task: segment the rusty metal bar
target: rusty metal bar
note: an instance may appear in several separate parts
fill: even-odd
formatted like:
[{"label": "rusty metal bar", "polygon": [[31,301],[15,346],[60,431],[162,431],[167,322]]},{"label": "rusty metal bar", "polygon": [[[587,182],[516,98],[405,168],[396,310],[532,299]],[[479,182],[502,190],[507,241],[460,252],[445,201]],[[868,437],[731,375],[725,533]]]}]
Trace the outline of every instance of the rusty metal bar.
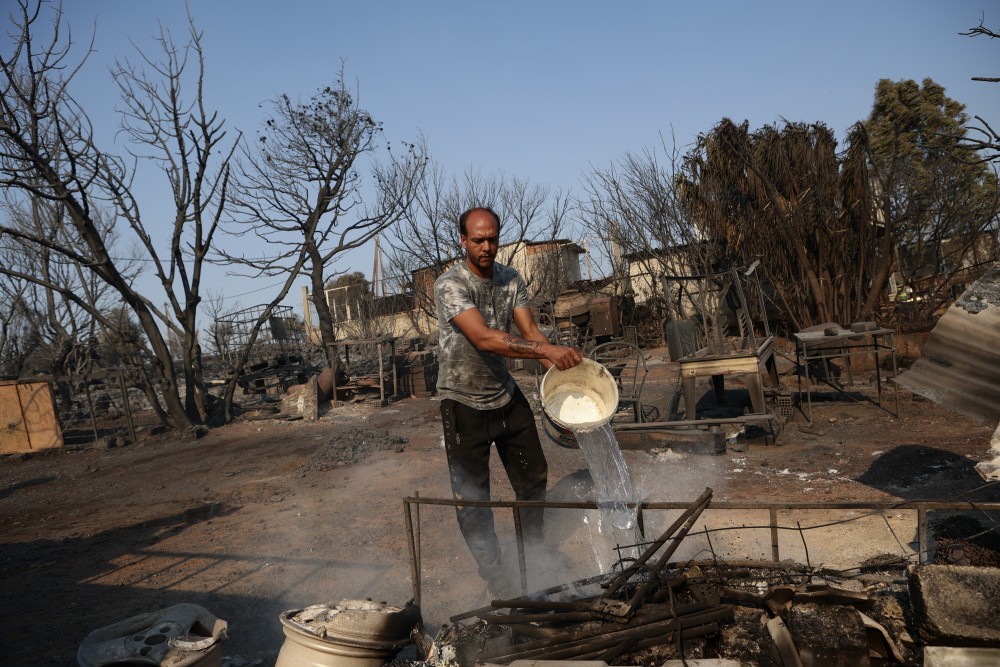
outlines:
[{"label": "rusty metal bar", "polygon": [[623,625],[588,627],[580,627],[562,632],[554,636],[519,644],[515,647],[505,647],[501,650],[516,648],[518,653],[543,650],[572,642],[584,641],[602,635],[646,626],[651,623],[666,621],[673,621],[680,617],[700,615],[713,609],[713,605],[706,603],[694,603],[686,605],[679,605],[674,611],[652,615],[647,615],[634,619]]},{"label": "rusty metal bar", "polygon": [[[421,540],[420,529],[421,525],[420,520],[420,505],[417,503],[416,508],[415,542],[416,550],[416,560],[418,571],[422,571],[422,552],[420,548]],[[415,491],[415,496],[419,498],[419,493]]]},{"label": "rusty metal bar", "polygon": [[[627,651],[640,651],[645,649],[663,645],[676,643],[679,637],[681,640],[718,634],[719,628],[717,623],[710,623],[693,627],[681,629],[676,637],[674,633],[663,634],[636,641]],[[584,661],[594,659],[599,659],[600,651],[575,655],[575,660]]]},{"label": "rusty metal bar", "polygon": [[[988,511],[1000,511],[1000,502],[905,500],[893,505],[884,506],[875,502],[790,502],[786,503],[764,502],[713,501],[708,509],[713,510],[768,510],[772,508],[789,511],[806,510],[871,510],[873,516],[879,514],[879,507],[883,510],[916,510],[923,508],[929,511],[977,509]],[[429,498],[411,497],[403,500],[417,504],[447,506],[453,507],[457,505],[476,507],[507,508],[511,507],[557,509],[580,509],[593,510],[600,509],[594,501],[532,501],[500,500],[478,501],[464,499],[460,501],[448,498]],[[641,502],[644,510],[684,510],[691,506],[690,502],[673,501]]]},{"label": "rusty metal bar", "polygon": [[405,519],[408,538],[407,543],[410,557],[411,575],[411,584],[414,603],[419,606],[421,601],[421,594],[419,562],[419,549],[416,540],[413,521],[411,513],[412,512],[410,500],[404,500]]},{"label": "rusty metal bar", "polygon": [[509,628],[518,634],[537,639],[552,637],[560,631],[528,624],[504,624]]},{"label": "rusty metal bar", "polygon": [[505,614],[483,614],[479,617],[488,623],[500,624],[515,623],[580,623],[594,620],[593,615],[588,611],[570,611],[566,612],[540,613]]},{"label": "rusty metal bar", "polygon": [[[659,576],[661,572],[695,523],[709,504],[711,500],[712,488],[707,488],[690,512],[686,512],[688,516],[683,525],[672,539],[671,543],[650,568]],[[654,582],[654,578],[649,578],[639,586],[628,603],[628,615],[632,615],[641,604],[646,594]]]},{"label": "rusty metal bar", "polygon": [[522,597],[509,600],[495,600],[490,604],[495,608],[513,608],[537,611],[575,611],[590,610],[593,606],[592,602],[588,599],[568,601],[558,601],[538,600],[526,597]]},{"label": "rusty metal bar", "polygon": [[769,517],[771,541],[772,559],[776,562],[780,561],[778,532],[777,515],[777,508],[771,507],[769,510]]},{"label": "rusty metal bar", "polygon": [[520,593],[523,595],[527,593],[527,579],[522,520],[520,508],[516,506],[512,508],[519,573]]},{"label": "rusty metal bar", "polygon": [[662,533],[660,537],[651,544],[637,560],[624,570],[612,581],[603,597],[608,598],[612,597],[630,577],[644,565],[656,552],[680,527],[699,507],[704,508],[710,501],[712,493],[712,488],[706,488],[700,497],[691,505]]},{"label": "rusty metal bar", "polygon": [[707,611],[654,622],[645,622],[641,625],[623,629],[618,625],[602,626],[602,630],[612,630],[579,639],[571,639],[561,644],[556,643],[548,647],[524,650],[525,643],[516,647],[521,650],[501,655],[483,656],[483,660],[499,662],[507,662],[517,659],[543,658],[547,660],[563,659],[596,650],[605,650],[625,639],[638,637],[649,638],[680,630],[697,627],[733,617],[733,608],[729,606],[719,606]]},{"label": "rusty metal bar", "polygon": [[619,642],[614,646],[598,654],[597,659],[606,664],[611,665],[615,659],[633,650],[637,643],[637,639],[629,638]]},{"label": "rusty metal bar", "polygon": [[[611,574],[600,574],[572,582],[558,585],[537,592],[536,595],[548,595],[586,586],[605,582],[610,578]],[[479,614],[492,612],[495,607],[515,607],[517,602],[523,598],[514,598],[510,600],[504,600],[492,601],[491,606],[467,611],[450,617],[449,621],[454,623],[474,617],[478,616]]]}]

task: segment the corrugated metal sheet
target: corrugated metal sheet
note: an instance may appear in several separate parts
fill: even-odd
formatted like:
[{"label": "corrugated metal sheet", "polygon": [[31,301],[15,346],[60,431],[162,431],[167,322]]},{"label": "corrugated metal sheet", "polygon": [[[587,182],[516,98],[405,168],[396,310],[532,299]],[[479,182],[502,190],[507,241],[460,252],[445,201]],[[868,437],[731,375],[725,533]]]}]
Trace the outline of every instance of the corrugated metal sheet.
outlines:
[{"label": "corrugated metal sheet", "polygon": [[973,284],[944,314],[931,332],[920,357],[910,369],[896,378],[899,385],[963,414],[994,424],[1000,421],[1000,268],[993,268]]}]

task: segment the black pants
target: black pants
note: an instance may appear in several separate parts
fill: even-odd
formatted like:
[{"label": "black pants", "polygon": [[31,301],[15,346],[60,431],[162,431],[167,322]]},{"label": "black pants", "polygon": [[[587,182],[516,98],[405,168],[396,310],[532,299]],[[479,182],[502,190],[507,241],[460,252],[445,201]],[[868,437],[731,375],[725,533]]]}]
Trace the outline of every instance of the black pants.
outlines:
[{"label": "black pants", "polygon": [[[489,464],[491,443],[495,443],[501,461],[518,500],[544,500],[547,482],[547,464],[540,444],[533,413],[524,395],[518,389],[508,404],[494,410],[477,410],[451,399],[442,399],[441,408],[445,444],[454,499],[490,500],[490,469]],[[457,506],[457,516],[460,529],[479,568],[480,577],[488,580],[496,576],[500,564],[501,548],[495,531],[493,515],[491,508]],[[530,543],[541,538],[543,520],[542,509],[521,510],[522,530],[526,542]]]}]

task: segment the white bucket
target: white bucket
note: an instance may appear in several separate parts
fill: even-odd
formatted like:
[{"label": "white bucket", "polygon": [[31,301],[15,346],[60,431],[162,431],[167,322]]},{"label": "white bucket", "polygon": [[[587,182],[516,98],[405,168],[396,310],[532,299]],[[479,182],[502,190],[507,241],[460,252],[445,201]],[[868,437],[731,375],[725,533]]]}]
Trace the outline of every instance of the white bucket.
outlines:
[{"label": "white bucket", "polygon": [[541,382],[540,397],[545,415],[559,430],[576,431],[592,430],[608,422],[618,409],[619,395],[615,379],[605,367],[593,360],[584,359],[579,365],[561,372],[554,366],[547,371]]}]

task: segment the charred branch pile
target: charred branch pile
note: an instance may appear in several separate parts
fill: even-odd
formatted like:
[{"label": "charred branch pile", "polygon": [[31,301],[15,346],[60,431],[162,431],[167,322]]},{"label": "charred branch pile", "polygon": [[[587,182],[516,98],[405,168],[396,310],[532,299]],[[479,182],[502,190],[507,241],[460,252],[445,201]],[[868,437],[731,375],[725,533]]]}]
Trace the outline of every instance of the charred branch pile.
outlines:
[{"label": "charred branch pile", "polygon": [[622,665],[662,664],[667,659],[737,659],[743,664],[784,666],[810,664],[919,664],[925,632],[917,629],[910,606],[908,582],[922,566],[912,567],[908,578],[905,558],[888,559],[843,572],[786,562],[704,560],[679,563],[669,560],[712,497],[708,490],[635,560],[622,562],[615,572],[557,586],[529,595],[492,602],[492,606],[453,616],[427,649],[427,661],[439,667],[466,667],[476,664],[509,664],[519,660],[593,660]]}]

